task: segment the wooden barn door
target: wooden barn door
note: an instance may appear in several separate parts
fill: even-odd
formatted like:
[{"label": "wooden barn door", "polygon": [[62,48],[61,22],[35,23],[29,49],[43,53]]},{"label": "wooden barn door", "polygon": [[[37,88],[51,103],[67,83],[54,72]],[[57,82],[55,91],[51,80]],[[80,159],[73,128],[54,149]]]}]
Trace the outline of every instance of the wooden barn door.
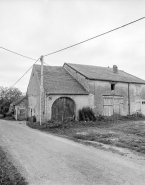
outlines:
[{"label": "wooden barn door", "polygon": [[107,96],[105,97],[104,98],[104,105],[103,103],[104,111],[104,116],[109,116],[113,115],[113,97],[111,96],[112,97]]},{"label": "wooden barn door", "polygon": [[111,116],[115,114],[120,115],[122,115],[123,111],[123,97],[119,96],[104,96],[104,105],[103,103],[104,111],[104,116]]},{"label": "wooden barn door", "polygon": [[75,105],[74,101],[70,98],[64,97],[60,97],[62,98],[59,98],[53,103],[52,108],[52,120],[56,120],[63,121],[69,119],[74,119],[75,115]]}]

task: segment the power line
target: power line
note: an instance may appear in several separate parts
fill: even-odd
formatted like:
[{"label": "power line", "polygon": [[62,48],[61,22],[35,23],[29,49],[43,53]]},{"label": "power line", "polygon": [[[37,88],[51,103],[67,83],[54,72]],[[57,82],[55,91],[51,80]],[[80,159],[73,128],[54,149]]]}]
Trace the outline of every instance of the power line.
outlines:
[{"label": "power line", "polygon": [[[127,26],[134,23],[139,21],[145,18],[145,17],[143,17],[141,18],[136,20],[121,26],[116,28],[103,33],[93,37],[80,42],[64,48],[53,52],[42,56],[45,56],[43,57],[47,56],[57,53],[70,48],[74,47],[83,43],[87,42],[96,38],[104,35],[117,30]],[[40,58],[37,60],[34,59],[20,54],[15,52],[2,47],[0,47],[0,48],[15,54],[29,59],[37,61],[22,75],[22,77],[17,80],[11,87],[12,87],[18,83],[29,71],[33,66]],[[48,65],[47,63],[44,64]]]},{"label": "power line", "polygon": [[20,77],[10,88],[11,88],[17,84],[24,76],[28,73],[33,66],[35,63],[36,65],[36,62],[41,58],[37,59],[33,65]]},{"label": "power line", "polygon": [[98,35],[93,37],[80,42],[72,45],[59,50],[53,52],[42,56],[45,56],[43,57],[57,53],[70,48],[74,47],[83,43],[87,42],[96,38],[104,35],[117,30],[127,26],[134,23],[139,21],[145,18],[145,17],[143,17],[141,18],[136,20],[121,26],[111,30]]},{"label": "power line", "polygon": [[45,62],[43,62],[45,65],[49,66],[51,65],[49,65]]},{"label": "power line", "polygon": [[36,60],[36,59],[31,58],[21,54],[15,52],[10,50],[3,47],[0,47],[0,48],[12,53],[23,57],[29,59],[37,61]]}]

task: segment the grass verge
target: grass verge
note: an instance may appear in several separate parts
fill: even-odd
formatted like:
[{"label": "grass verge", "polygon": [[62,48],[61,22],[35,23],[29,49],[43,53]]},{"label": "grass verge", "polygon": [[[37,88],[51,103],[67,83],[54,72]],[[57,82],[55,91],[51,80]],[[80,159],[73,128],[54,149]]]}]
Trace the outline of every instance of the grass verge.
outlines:
[{"label": "grass verge", "polygon": [[17,169],[9,160],[6,153],[0,145],[0,185],[26,185],[28,184],[18,171]]},{"label": "grass verge", "polygon": [[46,132],[49,132],[61,135],[66,137],[67,136],[72,139],[77,141],[78,140],[94,141],[110,145],[117,147],[126,148],[140,153],[145,154],[145,121],[141,120],[137,121],[131,120],[133,121],[125,120],[118,120],[120,121],[116,121],[100,122],[99,121],[93,122],[75,122],[55,123],[51,123],[43,124],[39,127],[39,123],[30,123],[27,125],[33,128],[39,129]]}]

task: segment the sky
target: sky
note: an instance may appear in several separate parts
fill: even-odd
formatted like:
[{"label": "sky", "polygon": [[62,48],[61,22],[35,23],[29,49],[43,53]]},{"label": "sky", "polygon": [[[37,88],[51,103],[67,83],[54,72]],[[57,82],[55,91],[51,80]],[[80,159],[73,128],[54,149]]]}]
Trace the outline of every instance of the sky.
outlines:
[{"label": "sky", "polygon": [[[37,59],[42,55],[45,55],[71,45],[95,36],[138,19],[145,16],[145,0],[0,0],[0,46],[29,57]],[[145,19],[118,30],[67,50],[48,56],[44,57],[44,62],[52,66],[63,66],[64,63],[70,63],[110,67],[117,65],[119,69],[145,80]],[[0,86],[10,87],[32,66],[35,61],[24,58],[11,53],[0,48]],[[31,70],[14,86],[24,92],[26,92],[31,73]]]}]

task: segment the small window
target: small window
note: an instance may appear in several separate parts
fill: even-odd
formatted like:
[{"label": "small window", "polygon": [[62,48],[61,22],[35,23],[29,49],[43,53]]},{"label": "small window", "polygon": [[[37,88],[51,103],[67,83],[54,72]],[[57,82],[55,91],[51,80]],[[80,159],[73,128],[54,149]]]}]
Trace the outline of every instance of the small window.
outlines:
[{"label": "small window", "polygon": [[142,103],[143,104],[145,104],[144,100]]},{"label": "small window", "polygon": [[114,91],[115,89],[115,84],[111,84],[111,91]]}]

